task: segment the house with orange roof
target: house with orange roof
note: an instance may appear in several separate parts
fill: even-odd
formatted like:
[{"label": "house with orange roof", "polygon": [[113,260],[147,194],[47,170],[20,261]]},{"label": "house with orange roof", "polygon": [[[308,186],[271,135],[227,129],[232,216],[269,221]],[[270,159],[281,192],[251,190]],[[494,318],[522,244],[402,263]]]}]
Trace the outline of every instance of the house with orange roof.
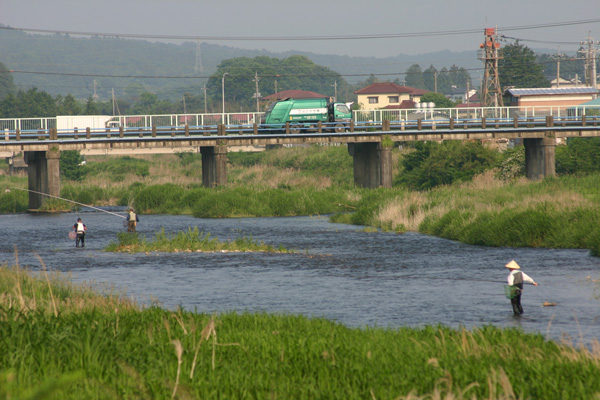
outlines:
[{"label": "house with orange roof", "polygon": [[377,82],[354,92],[357,96],[357,101],[362,110],[395,109],[404,108],[414,108],[415,104],[420,102],[421,97],[430,91],[406,86],[401,86],[392,82]]}]

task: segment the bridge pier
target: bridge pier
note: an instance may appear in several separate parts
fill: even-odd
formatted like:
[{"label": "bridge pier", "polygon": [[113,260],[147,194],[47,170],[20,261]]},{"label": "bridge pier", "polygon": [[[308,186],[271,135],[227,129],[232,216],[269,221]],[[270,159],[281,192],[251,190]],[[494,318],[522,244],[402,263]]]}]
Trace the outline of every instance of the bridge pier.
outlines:
[{"label": "bridge pier", "polygon": [[366,143],[348,143],[348,149],[349,153],[353,158],[354,183],[358,186],[368,188],[375,188],[379,187],[392,188],[392,165],[391,148],[384,147],[378,142],[368,142]]},{"label": "bridge pier", "polygon": [[551,137],[549,138],[527,138],[523,139],[525,150],[525,167],[526,177],[529,179],[539,179],[547,177],[555,176],[555,155],[556,139]]},{"label": "bridge pier", "polygon": [[44,193],[53,196],[60,196],[60,171],[59,167],[60,151],[56,150],[50,150],[46,151],[24,151],[24,160],[28,167],[28,177],[29,201],[28,210],[36,210],[41,208],[45,196],[39,193]]},{"label": "bridge pier", "polygon": [[224,185],[227,183],[227,146],[208,146],[206,147],[200,147],[200,149],[202,160],[202,176],[203,186],[210,188],[217,186]]}]

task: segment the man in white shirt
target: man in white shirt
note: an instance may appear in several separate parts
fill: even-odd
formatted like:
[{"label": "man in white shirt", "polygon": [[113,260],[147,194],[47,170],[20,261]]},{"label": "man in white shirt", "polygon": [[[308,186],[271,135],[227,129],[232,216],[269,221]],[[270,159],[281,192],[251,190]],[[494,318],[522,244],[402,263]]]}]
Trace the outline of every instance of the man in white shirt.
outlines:
[{"label": "man in white shirt", "polygon": [[515,315],[520,315],[524,312],[521,304],[521,293],[523,289],[523,283],[530,283],[537,287],[538,285],[532,278],[520,270],[520,266],[513,260],[505,265],[506,268],[509,268],[510,272],[507,279],[509,285],[513,285],[517,287],[515,295],[511,300],[513,311]]}]

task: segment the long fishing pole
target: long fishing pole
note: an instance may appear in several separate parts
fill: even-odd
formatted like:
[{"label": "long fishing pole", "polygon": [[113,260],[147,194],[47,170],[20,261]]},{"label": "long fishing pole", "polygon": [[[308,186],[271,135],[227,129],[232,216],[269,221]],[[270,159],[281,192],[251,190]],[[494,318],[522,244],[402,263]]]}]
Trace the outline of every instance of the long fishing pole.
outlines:
[{"label": "long fishing pole", "polygon": [[105,210],[92,206],[82,203],[67,199],[52,195],[28,189],[19,188],[13,187],[9,188],[11,189],[20,190],[34,193],[54,198],[62,200],[76,204],[93,209],[117,216],[124,219],[127,217]]}]

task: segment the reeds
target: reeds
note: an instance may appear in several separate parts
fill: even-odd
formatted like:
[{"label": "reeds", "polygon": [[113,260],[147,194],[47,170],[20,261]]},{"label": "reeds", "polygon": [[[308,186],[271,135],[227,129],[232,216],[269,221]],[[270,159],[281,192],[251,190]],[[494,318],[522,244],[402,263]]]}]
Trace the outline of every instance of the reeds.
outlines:
[{"label": "reeds", "polygon": [[[104,295],[88,293],[87,287],[73,289],[68,295],[54,273],[49,273],[58,312],[27,307],[33,289],[38,305],[51,303],[46,278],[5,266],[0,269],[0,284],[5,292],[20,282],[26,308],[14,296],[11,303],[4,295],[0,308],[0,398],[72,399],[91,398],[122,399],[266,398],[389,399],[486,399],[551,398],[560,392],[560,399],[594,398],[600,391],[599,345],[586,349],[545,340],[540,334],[528,334],[516,329],[501,329],[489,326],[470,331],[439,326],[392,329],[374,328],[352,329],[327,320],[299,316],[242,313],[202,314],[182,310],[170,311],[153,306],[145,308],[128,307],[121,302],[118,307]],[[80,297],[92,305],[78,309],[71,307],[79,301],[68,296]]]},{"label": "reeds", "polygon": [[212,237],[210,233],[200,232],[197,227],[189,228],[187,232],[182,231],[168,235],[165,233],[164,228],[157,232],[152,240],[148,240],[145,236],[123,232],[117,234],[118,242],[111,242],[105,250],[113,252],[128,252],[132,253],[143,252],[214,252],[218,251],[225,252],[266,252],[289,253],[294,251],[287,249],[280,245],[276,247],[246,236],[224,241],[219,240],[217,237]]}]

